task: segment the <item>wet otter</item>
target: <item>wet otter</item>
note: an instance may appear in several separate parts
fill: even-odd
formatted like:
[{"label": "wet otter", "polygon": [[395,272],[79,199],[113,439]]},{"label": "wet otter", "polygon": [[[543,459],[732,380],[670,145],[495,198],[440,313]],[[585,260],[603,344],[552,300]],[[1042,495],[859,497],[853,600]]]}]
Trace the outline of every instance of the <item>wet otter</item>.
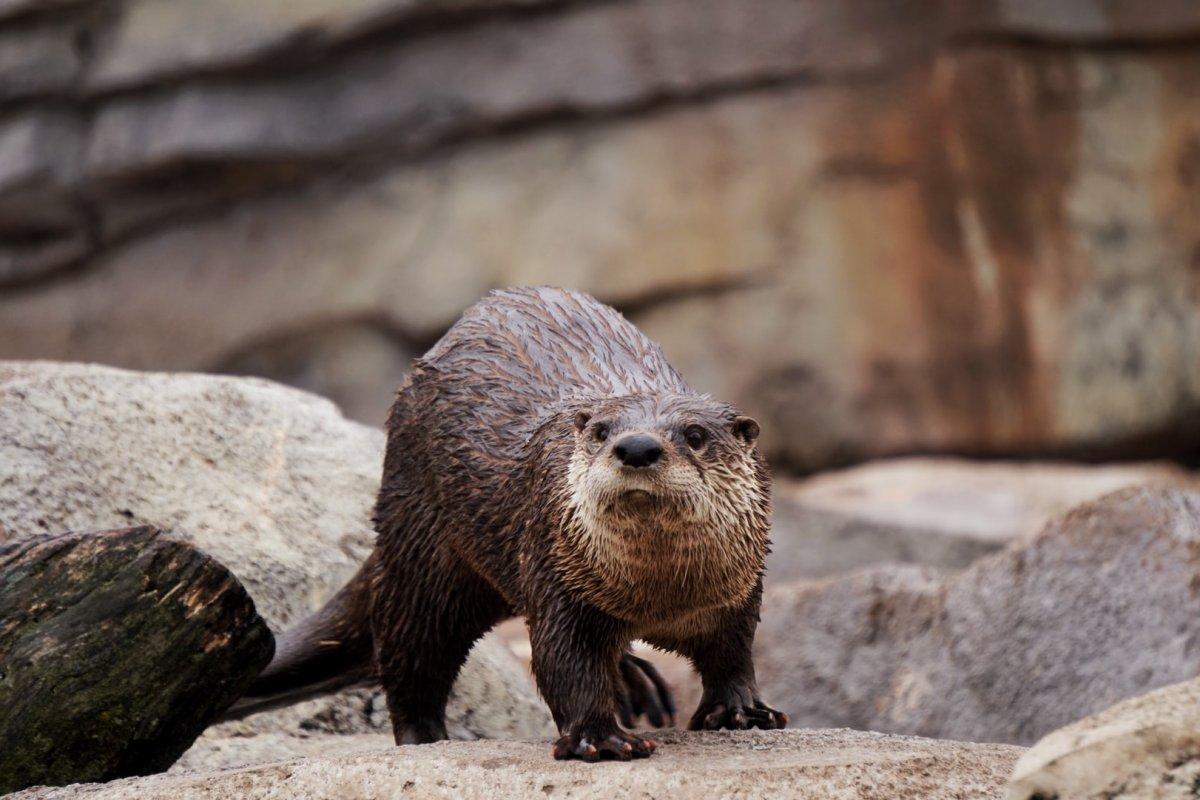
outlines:
[{"label": "wet otter", "polygon": [[642,707],[670,702],[656,673],[627,653],[628,642],[637,638],[690,658],[703,678],[703,697],[689,728],[782,728],[788,719],[762,702],[756,688],[750,649],[758,619],[764,558],[768,550],[769,475],[755,445],[760,426],[729,406],[692,391],[655,345],[616,311],[581,293],[549,288],[496,291],[471,308],[412,370],[391,409],[382,484],[375,511],[376,549],[356,578],[322,611],[283,637],[275,659],[250,693],[259,697],[343,684],[373,663],[385,690],[397,744],[445,739],[444,710],[454,679],[474,642],[504,617],[523,615],[530,630],[535,678],[560,731],[555,758],[626,758],[649,756],[656,743],[619,727],[616,715],[622,699],[651,680],[658,692],[641,691]]}]

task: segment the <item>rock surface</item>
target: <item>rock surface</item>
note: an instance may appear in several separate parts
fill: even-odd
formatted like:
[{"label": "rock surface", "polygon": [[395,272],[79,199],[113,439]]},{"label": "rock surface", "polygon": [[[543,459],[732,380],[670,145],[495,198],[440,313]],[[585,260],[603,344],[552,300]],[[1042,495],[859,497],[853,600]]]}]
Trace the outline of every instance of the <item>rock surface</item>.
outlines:
[{"label": "rock surface", "polygon": [[[258,379],[136,373],[82,364],[0,363],[0,543],[39,533],[146,523],[179,535],[230,568],[246,587],[265,620],[277,631],[317,608],[352,575],[374,542],[369,517],[378,486],[384,441],[382,432],[345,420],[329,401]],[[449,726],[459,737],[544,735],[550,728],[549,714],[536,695],[531,679],[503,644],[488,638],[478,645],[457,683],[449,711]],[[273,732],[272,745],[260,748],[267,759],[285,758],[287,735],[295,735],[300,753],[311,744],[302,740],[325,734],[336,748],[338,726],[355,733],[390,731],[386,715],[372,712],[380,700],[353,691],[307,704],[299,711],[285,710],[215,727],[197,742],[197,749],[216,748],[221,737]],[[193,751],[188,763],[201,763],[203,754]]]},{"label": "rock surface", "polygon": [[59,785],[149,774],[166,769],[189,747],[201,732],[244,692],[274,653],[273,636],[243,587],[224,566],[190,546],[147,526],[110,531],[44,536],[0,546],[0,794],[39,784]]},{"label": "rock surface", "polygon": [[1132,488],[1090,502],[1051,522],[1041,533],[950,575],[915,566],[883,567],[842,578],[777,588],[767,593],[756,641],[756,666],[764,698],[788,712],[796,726],[841,726],[976,741],[1032,742],[1048,732],[1125,698],[1200,674],[1200,599],[1195,588],[1200,566],[1200,493],[1171,489]]},{"label": "rock surface", "polygon": [[153,0],[8,0],[0,10],[0,357],[93,360],[140,368],[262,372],[322,390],[373,423],[408,361],[490,286],[547,281],[590,290],[630,311],[696,384],[760,417],[776,465],[807,468],[895,453],[1162,455],[1193,453],[1200,439],[1200,280],[1195,266],[1200,134],[1198,7],[1188,2],[989,0],[896,7],[864,0],[837,3],[749,0],[733,11],[722,0],[633,0],[617,3],[534,0],[330,0],[182,3]]},{"label": "rock surface", "polygon": [[19,793],[12,800],[120,799],[203,798],[370,798],[398,796],[441,798],[488,797],[638,798],[653,797],[807,797],[835,800],[980,800],[1001,797],[1005,779],[1021,750],[1003,745],[953,743],[848,731],[757,731],[694,734],[671,731],[660,738],[659,752],[648,760],[622,764],[587,765],[577,762],[556,762],[550,759],[548,742],[457,742],[364,751],[356,755],[321,757],[227,772],[174,775]]},{"label": "rock surface", "polygon": [[1032,800],[1051,797],[1061,800],[1189,800],[1196,797],[1200,780],[1200,682],[1188,681],[1135,697],[1051,733],[1022,755],[1016,765],[1008,791],[1008,800]]},{"label": "rock surface", "polygon": [[772,550],[768,563],[768,585],[773,586],[799,578],[825,577],[881,563],[908,563],[950,569],[961,568],[1023,536],[1036,534],[1048,520],[1081,503],[1123,487],[1146,484],[1200,488],[1200,479],[1172,464],[1148,463],[1095,466],[1044,462],[1026,463],[982,462],[945,458],[908,458],[879,461],[798,481],[775,481]]}]

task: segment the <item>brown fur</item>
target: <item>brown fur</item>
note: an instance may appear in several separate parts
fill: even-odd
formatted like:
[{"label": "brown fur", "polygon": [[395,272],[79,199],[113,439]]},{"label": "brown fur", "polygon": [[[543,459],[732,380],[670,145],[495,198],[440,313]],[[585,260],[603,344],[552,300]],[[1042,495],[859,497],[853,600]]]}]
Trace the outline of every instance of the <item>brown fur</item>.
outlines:
[{"label": "brown fur", "polygon": [[[620,730],[614,715],[631,685],[628,642],[635,637],[692,658],[704,681],[704,696],[691,727],[782,727],[787,720],[758,699],[750,653],[760,599],[763,562],[768,549],[769,476],[754,444],[758,426],[731,408],[692,391],[652,342],[612,309],[576,292],[542,288],[495,292],[470,309],[415,367],[399,392],[388,421],[388,445],[376,511],[377,549],[358,579],[360,600],[342,599],[340,607],[362,618],[362,592],[369,593],[370,637],[398,743],[444,739],[443,710],[454,679],[474,642],[502,618],[522,614],[530,627],[535,677],[562,734],[554,755],[583,758],[648,756],[654,743]],[[265,673],[255,694],[269,695],[313,659],[311,647],[294,649]],[[649,437],[661,447],[659,461],[639,469],[621,465],[614,449],[634,436]],[[347,613],[328,613],[325,620],[299,628],[310,643],[344,622]],[[643,686],[658,676],[648,673],[632,679]]]}]

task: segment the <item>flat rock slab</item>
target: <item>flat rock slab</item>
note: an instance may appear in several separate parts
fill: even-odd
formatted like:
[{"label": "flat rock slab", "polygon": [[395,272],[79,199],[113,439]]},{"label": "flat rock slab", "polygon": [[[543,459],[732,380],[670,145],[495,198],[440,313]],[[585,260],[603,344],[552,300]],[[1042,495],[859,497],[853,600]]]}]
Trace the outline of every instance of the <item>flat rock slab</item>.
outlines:
[{"label": "flat rock slab", "polygon": [[884,563],[911,563],[950,569],[962,568],[1019,538],[1034,535],[1054,517],[1079,504],[1132,485],[1200,486],[1198,478],[1178,466],[1159,462],[1094,465],[1041,462],[1018,463],[984,462],[953,458],[913,457],[885,460],[820,475],[801,482],[777,481],[774,496],[773,552],[768,562],[768,579],[775,584],[792,579],[821,577]]},{"label": "flat rock slab", "polygon": [[244,588],[228,570],[207,555],[148,526],[113,531],[45,537],[0,547],[0,793],[36,784],[56,784],[148,774],[166,769],[188,748],[205,727],[241,695],[274,652],[273,637]]},{"label": "flat rock slab", "polygon": [[315,798],[344,800],[400,796],[428,798],[587,798],[796,797],[826,800],[921,800],[999,798],[1020,749],[1012,746],[948,742],[844,730],[797,730],[691,733],[672,731],[659,735],[659,753],[644,762],[591,764],[552,761],[548,741],[499,741],[453,742],[365,751],[361,754],[309,759],[236,770],[132,779],[107,784],[31,790],[10,798],[28,800],[194,798]]}]

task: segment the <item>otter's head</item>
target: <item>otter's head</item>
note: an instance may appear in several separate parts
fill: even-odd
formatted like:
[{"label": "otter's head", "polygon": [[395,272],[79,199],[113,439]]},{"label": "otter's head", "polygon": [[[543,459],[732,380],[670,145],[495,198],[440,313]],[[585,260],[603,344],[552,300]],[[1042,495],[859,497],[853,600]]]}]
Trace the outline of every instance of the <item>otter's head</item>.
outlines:
[{"label": "otter's head", "polygon": [[715,593],[723,602],[747,595],[757,580],[768,546],[769,482],[764,464],[755,449],[760,425],[729,406],[699,395],[639,396],[608,398],[578,411],[574,417],[575,438],[568,479],[575,543],[596,569],[606,574],[608,583],[657,583],[657,591],[678,589],[681,600],[700,606],[713,605],[714,598],[697,596]]}]

